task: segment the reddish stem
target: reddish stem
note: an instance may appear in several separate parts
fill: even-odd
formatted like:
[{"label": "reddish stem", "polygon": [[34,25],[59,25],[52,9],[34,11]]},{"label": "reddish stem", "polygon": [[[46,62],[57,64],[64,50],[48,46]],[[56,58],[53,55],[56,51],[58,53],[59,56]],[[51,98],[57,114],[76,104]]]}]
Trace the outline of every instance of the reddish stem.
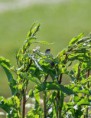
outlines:
[{"label": "reddish stem", "polygon": [[25,110],[26,98],[25,90],[23,88],[23,105],[22,114],[22,118],[25,118]]}]

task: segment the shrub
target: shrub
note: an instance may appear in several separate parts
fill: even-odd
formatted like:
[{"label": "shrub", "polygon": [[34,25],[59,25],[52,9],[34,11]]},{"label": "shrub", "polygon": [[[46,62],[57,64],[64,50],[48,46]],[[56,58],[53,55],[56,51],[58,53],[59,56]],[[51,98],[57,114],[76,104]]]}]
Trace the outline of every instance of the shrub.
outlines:
[{"label": "shrub", "polygon": [[[39,47],[35,47],[35,49],[31,49],[31,45],[35,43],[49,44],[47,42],[43,41],[38,41],[35,36],[40,26],[39,24],[34,24],[30,30],[25,41],[23,46],[22,47],[18,52],[16,56],[17,67],[11,66],[10,61],[3,57],[0,57],[0,65],[4,70],[7,76],[12,96],[8,98],[4,98],[3,96],[0,96],[0,108],[1,108],[7,113],[7,117],[10,118],[88,118],[89,116],[89,108],[91,101],[91,86],[90,88],[91,80],[91,71],[90,73],[91,67],[91,35],[86,36],[88,37],[83,37],[83,34],[81,34],[71,40],[66,48],[57,54],[57,56],[53,56],[50,49],[46,49],[45,52],[42,52]],[[69,78],[70,80],[69,84],[66,85],[62,84],[62,80],[66,78]],[[30,83],[32,82],[34,83],[34,87],[30,89],[28,86],[32,84]],[[32,107],[31,106],[31,100],[34,100]],[[27,109],[27,106],[31,107],[31,108]],[[41,104],[41,100],[43,101]]]}]

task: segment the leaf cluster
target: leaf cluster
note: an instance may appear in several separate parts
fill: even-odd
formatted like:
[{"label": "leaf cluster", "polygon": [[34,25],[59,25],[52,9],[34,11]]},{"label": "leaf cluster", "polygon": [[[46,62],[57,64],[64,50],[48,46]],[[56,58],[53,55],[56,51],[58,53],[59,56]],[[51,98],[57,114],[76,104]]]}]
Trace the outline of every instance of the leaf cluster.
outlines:
[{"label": "leaf cluster", "polygon": [[[48,44],[47,42],[39,41],[37,41],[36,34],[39,29],[40,25],[41,24],[33,24],[33,25],[28,33],[25,41],[22,47],[18,52],[16,56],[17,67],[11,66],[10,61],[3,57],[0,57],[0,65],[4,70],[6,74],[8,79],[8,83],[11,90],[11,97],[7,98],[0,96],[0,108],[2,108],[5,112],[7,114],[6,117],[11,118],[65,118],[88,118],[90,113],[89,114],[90,109],[89,108],[91,104],[91,86],[90,88],[91,82],[91,35],[86,36],[85,38],[83,34],[81,34],[71,40],[66,48],[57,54],[57,56],[53,56],[50,49],[46,49],[44,53],[41,51],[39,46],[38,46],[33,49],[31,49],[31,45],[35,44],[36,43]],[[67,80],[69,77],[70,81],[67,85],[62,84],[62,80]],[[34,86],[35,87],[31,88],[27,87],[32,84],[30,83],[34,83]]]}]

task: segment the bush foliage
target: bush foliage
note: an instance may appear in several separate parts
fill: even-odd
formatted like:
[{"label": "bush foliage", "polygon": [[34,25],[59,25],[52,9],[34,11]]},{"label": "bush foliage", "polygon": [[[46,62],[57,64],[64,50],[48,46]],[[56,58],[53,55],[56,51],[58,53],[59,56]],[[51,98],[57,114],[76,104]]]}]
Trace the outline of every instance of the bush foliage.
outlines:
[{"label": "bush foliage", "polygon": [[[9,118],[88,118],[90,113],[89,106],[90,108],[91,102],[91,86],[90,88],[91,80],[91,71],[90,73],[91,67],[91,35],[89,35],[85,37],[81,34],[71,40],[66,48],[60,52],[55,56],[54,57],[50,49],[46,49],[43,53],[38,46],[33,49],[32,50],[31,45],[38,43],[39,44],[50,44],[44,41],[38,41],[35,36],[40,26],[39,24],[34,24],[31,28],[27,35],[27,37],[22,47],[18,52],[16,56],[17,67],[15,67],[11,65],[10,61],[3,57],[0,57],[0,65],[4,70],[6,74],[8,79],[9,87],[10,87],[12,96],[8,98],[4,98],[3,96],[0,96],[0,108],[4,110],[4,114]],[[62,80],[66,78],[69,78],[70,80],[69,84],[63,85]],[[34,83],[34,87],[30,89],[29,88],[28,86],[32,84],[30,83],[32,82]],[[34,102],[31,108],[31,104],[31,99],[34,99]],[[30,105],[30,106],[28,110],[27,106]]]}]

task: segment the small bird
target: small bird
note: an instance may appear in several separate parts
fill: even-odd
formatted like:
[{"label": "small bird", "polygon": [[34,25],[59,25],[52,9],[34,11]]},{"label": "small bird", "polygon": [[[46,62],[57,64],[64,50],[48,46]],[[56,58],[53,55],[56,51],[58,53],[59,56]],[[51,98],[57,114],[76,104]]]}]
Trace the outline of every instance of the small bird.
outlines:
[{"label": "small bird", "polygon": [[50,49],[46,49],[45,52],[45,54],[50,54],[51,49],[50,51]]}]

